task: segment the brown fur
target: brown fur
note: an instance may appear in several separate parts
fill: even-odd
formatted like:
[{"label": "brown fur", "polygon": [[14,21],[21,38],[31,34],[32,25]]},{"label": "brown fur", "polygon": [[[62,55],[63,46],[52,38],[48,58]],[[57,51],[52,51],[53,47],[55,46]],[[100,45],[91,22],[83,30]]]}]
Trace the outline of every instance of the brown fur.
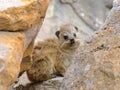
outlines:
[{"label": "brown fur", "polygon": [[[42,42],[39,42],[35,47],[33,54],[33,59],[31,67],[27,70],[27,74],[29,79],[34,82],[35,81],[42,81],[52,78],[53,73],[57,73],[56,72],[64,76],[64,75],[72,60],[72,54],[73,56],[75,51],[78,47],[80,42],[78,38],[73,35],[75,33],[76,35],[77,31],[76,29],[73,25],[69,24],[67,24],[62,26],[61,25],[59,33],[57,33],[58,38],[51,38],[46,40]],[[64,35],[67,35],[68,36],[68,40],[66,40],[64,39]],[[72,43],[71,43],[70,39],[74,39],[76,41]]]},{"label": "brown fur", "polygon": [[47,57],[42,58],[44,59],[40,59],[32,63],[32,64],[29,70],[27,70],[27,74],[30,81],[31,80],[32,82],[43,81],[49,79],[50,79],[53,71],[52,70],[52,62],[51,64],[50,59],[49,61]]}]

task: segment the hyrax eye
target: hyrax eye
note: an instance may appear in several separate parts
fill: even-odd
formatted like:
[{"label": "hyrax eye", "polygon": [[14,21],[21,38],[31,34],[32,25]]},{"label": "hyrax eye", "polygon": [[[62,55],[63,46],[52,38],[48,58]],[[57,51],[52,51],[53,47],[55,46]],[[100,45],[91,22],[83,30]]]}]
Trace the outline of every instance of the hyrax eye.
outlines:
[{"label": "hyrax eye", "polygon": [[73,34],[75,38],[76,36],[75,32],[74,34]]},{"label": "hyrax eye", "polygon": [[68,40],[68,36],[64,36],[64,39],[67,40]]}]

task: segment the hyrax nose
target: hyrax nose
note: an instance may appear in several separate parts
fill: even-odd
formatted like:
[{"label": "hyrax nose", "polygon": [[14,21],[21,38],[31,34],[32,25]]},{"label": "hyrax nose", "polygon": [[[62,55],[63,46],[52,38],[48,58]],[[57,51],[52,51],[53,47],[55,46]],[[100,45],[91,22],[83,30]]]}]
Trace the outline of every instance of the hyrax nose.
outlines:
[{"label": "hyrax nose", "polygon": [[75,40],[74,39],[70,39],[71,44],[75,43]]}]

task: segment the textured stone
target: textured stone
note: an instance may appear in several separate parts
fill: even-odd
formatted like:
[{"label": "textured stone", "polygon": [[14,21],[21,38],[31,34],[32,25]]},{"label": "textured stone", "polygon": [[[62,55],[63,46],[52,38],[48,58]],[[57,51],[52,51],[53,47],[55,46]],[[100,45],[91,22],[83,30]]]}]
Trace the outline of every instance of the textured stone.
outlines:
[{"label": "textured stone", "polygon": [[55,36],[54,34],[58,28],[60,26],[67,23],[71,23],[75,25],[79,28],[79,30],[82,34],[82,39],[86,39],[89,35],[93,34],[94,30],[98,30],[101,26],[105,20],[105,19],[107,15],[110,10],[110,9],[105,6],[111,6],[111,4],[112,0],[109,0],[109,3],[108,0],[51,0],[47,13],[46,17],[39,33],[37,39],[36,37],[36,42],[40,41],[38,40],[43,40],[52,36],[54,37]]},{"label": "textured stone", "polygon": [[39,83],[36,83],[32,85],[24,87],[22,87],[22,86],[15,89],[10,89],[13,90],[58,90],[62,82],[63,78],[64,77],[59,77],[55,78],[45,81],[42,83],[43,82]]},{"label": "textured stone", "polygon": [[[3,2],[2,0],[0,4],[4,5],[5,9],[4,11],[3,8],[0,8],[0,30],[18,31],[19,30],[27,30],[29,29],[38,23],[40,19],[40,15],[42,17],[44,13],[41,13],[41,8],[40,10],[41,4],[42,3],[45,1],[39,0],[33,0],[27,1],[29,0],[22,0],[24,1],[20,0],[16,1],[15,0],[9,1],[6,0],[6,3],[5,0],[3,4],[2,2]],[[48,2],[44,2],[46,3],[48,3]],[[7,3],[8,5],[5,4]],[[44,8],[43,9],[44,11]]]},{"label": "textured stone", "polygon": [[106,7],[110,9],[113,7],[113,0],[104,0]]},{"label": "textured stone", "polygon": [[100,1],[92,0],[69,0],[71,1],[67,0],[61,0],[61,2],[70,4],[71,6],[77,14],[88,26],[94,30],[100,29],[99,28],[103,23],[105,19],[106,15],[106,7],[104,1],[105,0],[98,0]]},{"label": "textured stone", "polygon": [[[16,80],[20,70],[22,71],[23,68],[21,68],[20,67],[20,63],[21,65],[25,63],[23,63],[21,64],[22,60],[22,58],[29,57],[29,62],[31,58],[32,49],[33,49],[34,40],[42,24],[43,20],[45,16],[46,10],[48,6],[49,2],[49,0],[11,0],[6,0],[8,1],[0,1],[0,5],[1,7],[2,3],[4,6],[5,7],[0,8],[0,30],[4,30],[5,31],[0,31],[0,90],[8,90],[8,87]],[[10,31],[15,31],[13,32],[8,32]],[[27,68],[27,66],[24,67]]]},{"label": "textured stone", "polygon": [[55,33],[57,29],[58,31],[58,27],[64,24],[72,22],[72,24],[76,25],[83,34],[83,35],[87,36],[92,34],[93,32],[94,31],[90,28],[79,18],[70,5],[64,4],[59,1],[61,0],[51,0],[50,4],[47,11],[46,17],[39,33],[38,34],[37,38],[36,39],[36,44],[39,40],[43,40],[52,36],[55,37],[54,33]]},{"label": "textured stone", "polygon": [[[0,37],[3,37],[1,38],[0,39],[0,88],[2,88],[2,90],[6,90],[6,89],[9,85],[11,82],[11,81],[16,79],[20,68],[20,66],[19,66],[21,62],[24,50],[24,39],[25,39],[23,34],[19,33],[14,33],[0,32]],[[2,87],[4,86],[5,88]]]},{"label": "textured stone", "polygon": [[40,10],[39,14],[39,18],[37,18],[38,20],[38,22],[32,27],[26,31],[23,31],[21,32],[25,34],[25,40],[24,47],[25,45],[24,50],[25,52],[24,53],[22,62],[20,68],[21,66],[20,72],[21,72],[27,69],[31,63],[31,57],[33,49],[34,44],[34,40],[36,37],[39,31],[41,26],[46,13],[47,8],[49,3],[49,0],[44,1],[46,0],[42,1],[44,0],[37,0],[40,2],[40,6],[38,7]]},{"label": "textured stone", "polygon": [[118,90],[120,87],[120,47],[120,28],[119,24],[120,22],[119,18],[120,12],[120,3],[116,3],[118,4],[114,6],[107,18],[105,23],[102,29],[94,34],[92,40],[84,46],[79,49],[75,56],[75,61],[71,66],[66,74],[62,84],[60,88],[60,90]]}]

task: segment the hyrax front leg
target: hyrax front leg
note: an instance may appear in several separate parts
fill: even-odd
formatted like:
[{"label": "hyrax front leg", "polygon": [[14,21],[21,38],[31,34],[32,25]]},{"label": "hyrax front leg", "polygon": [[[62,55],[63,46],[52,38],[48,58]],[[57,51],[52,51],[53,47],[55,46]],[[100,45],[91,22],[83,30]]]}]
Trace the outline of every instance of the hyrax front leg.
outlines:
[{"label": "hyrax front leg", "polygon": [[46,58],[40,59],[32,63],[31,67],[20,76],[17,83],[14,85],[14,88],[21,86],[19,85],[25,86],[31,83],[40,81],[44,81],[49,79],[52,78],[53,71],[53,67],[51,62],[48,58],[44,57]]}]

